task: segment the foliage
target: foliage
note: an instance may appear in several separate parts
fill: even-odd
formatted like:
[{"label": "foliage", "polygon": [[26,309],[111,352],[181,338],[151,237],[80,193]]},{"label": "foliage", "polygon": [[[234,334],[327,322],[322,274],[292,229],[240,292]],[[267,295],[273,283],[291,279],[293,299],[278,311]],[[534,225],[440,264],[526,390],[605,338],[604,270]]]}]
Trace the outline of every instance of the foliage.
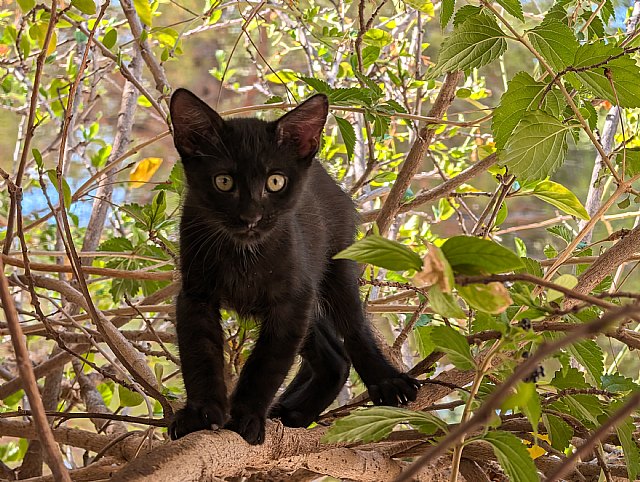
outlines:
[{"label": "foliage", "polygon": [[[453,443],[452,481],[463,455],[474,460],[474,447],[485,447],[509,480],[538,480],[533,456],[548,475],[569,459],[577,439],[597,453],[604,474],[635,478],[640,471],[636,418],[615,416],[638,391],[638,362],[629,352],[638,348],[638,277],[631,264],[640,235],[637,229],[640,168],[640,79],[638,28],[623,29],[630,5],[562,0],[546,7],[516,0],[479,3],[429,0],[256,3],[126,0],[111,4],[80,0],[57,4],[7,0],[0,4],[0,133],[0,235],[9,282],[34,365],[70,349],[76,362],[47,373],[40,381],[48,410],[79,414],[98,411],[122,415],[127,431],[138,415],[160,419],[162,425],[184,395],[177,356],[172,298],[176,291],[178,217],[186,183],[168,132],[168,102],[171,90],[183,85],[204,96],[222,114],[256,115],[269,120],[315,92],[327,94],[332,108],[318,158],[354,199],[363,220],[359,240],[335,256],[363,264],[362,285],[367,309],[380,332],[396,337],[389,352],[427,382],[412,408],[368,407],[338,416],[324,438],[326,443],[371,443],[389,438],[383,457],[401,454],[418,438],[412,457],[443,444],[455,429],[464,431]],[[18,375],[14,354],[5,342],[0,350],[0,399],[0,460],[12,470],[29,463],[27,438],[5,438],[4,417],[25,416],[19,409],[29,405],[20,384],[8,380]],[[256,326],[225,311],[223,319],[229,377],[236,377],[255,341]],[[138,374],[98,326],[102,318],[115,325],[149,370]],[[102,425],[59,416],[54,425],[96,432]],[[63,449],[68,468],[91,464],[92,457]],[[348,399],[363,394],[364,384],[353,374],[348,385]],[[615,318],[594,332],[574,335],[606,316]],[[606,445],[591,435],[610,419]],[[562,341],[561,347],[534,364],[531,357]],[[464,432],[487,406],[492,416]],[[0,327],[2,342],[11,338],[6,316]],[[439,379],[443,370],[460,380],[459,386]],[[449,84],[456,70],[465,73],[456,85]],[[105,428],[105,437],[118,438],[117,429]],[[485,458],[475,457],[482,470],[490,470]],[[417,167],[404,162],[419,153]]]}]

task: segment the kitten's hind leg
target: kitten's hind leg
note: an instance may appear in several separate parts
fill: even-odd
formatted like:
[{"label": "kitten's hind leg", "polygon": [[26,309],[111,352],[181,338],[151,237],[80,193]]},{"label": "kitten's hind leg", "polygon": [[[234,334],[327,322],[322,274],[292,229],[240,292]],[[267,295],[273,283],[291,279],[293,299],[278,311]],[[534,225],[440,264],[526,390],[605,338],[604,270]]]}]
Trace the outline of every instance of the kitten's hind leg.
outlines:
[{"label": "kitten's hind leg", "polygon": [[385,358],[372,334],[360,300],[358,281],[358,268],[355,262],[343,259],[331,260],[328,274],[323,283],[322,293],[328,305],[338,330],[344,336],[344,345],[354,367],[364,382],[368,389],[371,400],[377,405],[397,406],[415,400],[420,382],[399,371]]},{"label": "kitten's hind leg", "polygon": [[303,359],[300,369],[290,384],[274,406],[270,409],[269,418],[280,418],[284,425],[291,427],[305,427],[317,419],[324,409],[332,403],[344,385],[348,376],[350,364],[341,342],[334,331],[329,320],[321,319],[316,319],[310,329],[300,354]]}]

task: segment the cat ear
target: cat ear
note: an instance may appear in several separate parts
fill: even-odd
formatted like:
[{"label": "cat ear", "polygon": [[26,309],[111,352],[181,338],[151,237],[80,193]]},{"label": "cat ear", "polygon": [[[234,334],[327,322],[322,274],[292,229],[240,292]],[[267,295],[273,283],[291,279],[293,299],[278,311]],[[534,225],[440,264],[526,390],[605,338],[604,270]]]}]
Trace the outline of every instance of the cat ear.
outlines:
[{"label": "cat ear", "polygon": [[329,104],[327,96],[323,94],[318,94],[310,98],[286,114],[278,120],[276,129],[278,146],[287,143],[291,143],[297,147],[299,156],[305,158],[312,156],[317,152],[320,145],[320,139],[327,117]]},{"label": "cat ear", "polygon": [[194,94],[188,90],[180,88],[173,93],[170,102],[170,110],[174,141],[176,148],[182,157],[189,157],[195,155],[197,151],[202,149],[202,144],[216,144],[220,139],[219,135],[224,123],[220,115]]}]

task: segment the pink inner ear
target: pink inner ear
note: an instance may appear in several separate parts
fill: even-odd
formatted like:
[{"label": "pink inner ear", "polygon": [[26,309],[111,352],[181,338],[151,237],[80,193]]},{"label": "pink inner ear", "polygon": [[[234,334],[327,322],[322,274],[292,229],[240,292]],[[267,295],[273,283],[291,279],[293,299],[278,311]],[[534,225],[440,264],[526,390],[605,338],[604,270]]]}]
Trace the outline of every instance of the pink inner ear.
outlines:
[{"label": "pink inner ear", "polygon": [[278,121],[277,132],[278,145],[281,145],[286,142],[296,143],[300,157],[307,157],[315,154],[318,149],[320,142],[320,138],[328,113],[328,103],[326,97],[317,95],[311,98],[285,115]]}]

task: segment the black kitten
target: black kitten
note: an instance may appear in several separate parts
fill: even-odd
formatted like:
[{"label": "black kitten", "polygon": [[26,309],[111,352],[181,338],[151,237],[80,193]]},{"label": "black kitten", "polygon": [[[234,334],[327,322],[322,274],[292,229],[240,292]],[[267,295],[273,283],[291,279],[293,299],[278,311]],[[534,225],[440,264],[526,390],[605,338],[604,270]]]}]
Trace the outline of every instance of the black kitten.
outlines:
[{"label": "black kitten", "polygon": [[[306,427],[334,400],[347,378],[351,361],[376,404],[393,405],[415,399],[419,382],[398,371],[382,355],[369,330],[359,296],[357,263],[331,257],[354,242],[357,216],[350,198],[339,188],[315,158],[328,112],[328,99],[317,94],[273,123],[251,118],[225,120],[192,93],[181,88],[172,95],[170,108],[175,144],[184,165],[188,188],[180,226],[182,289],[177,299],[177,333],[187,400],[186,407],[177,412],[169,430],[173,440],[196,430],[224,427],[237,432],[251,445],[264,442],[266,416],[280,418],[287,427]],[[219,309],[228,308],[260,322],[260,335],[243,369],[231,400],[230,417],[223,371],[223,336]],[[299,352],[303,360],[298,374],[275,404],[273,399]]]}]

